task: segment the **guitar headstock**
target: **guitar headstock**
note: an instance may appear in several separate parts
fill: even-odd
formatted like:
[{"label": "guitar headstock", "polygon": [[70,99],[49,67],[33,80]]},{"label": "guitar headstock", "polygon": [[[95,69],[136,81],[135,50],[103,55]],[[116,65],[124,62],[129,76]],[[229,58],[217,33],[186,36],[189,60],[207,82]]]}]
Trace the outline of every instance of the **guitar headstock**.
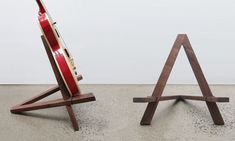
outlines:
[{"label": "guitar headstock", "polygon": [[40,0],[36,0],[37,3],[39,7],[39,15],[40,15],[46,12],[46,9],[42,1]]}]

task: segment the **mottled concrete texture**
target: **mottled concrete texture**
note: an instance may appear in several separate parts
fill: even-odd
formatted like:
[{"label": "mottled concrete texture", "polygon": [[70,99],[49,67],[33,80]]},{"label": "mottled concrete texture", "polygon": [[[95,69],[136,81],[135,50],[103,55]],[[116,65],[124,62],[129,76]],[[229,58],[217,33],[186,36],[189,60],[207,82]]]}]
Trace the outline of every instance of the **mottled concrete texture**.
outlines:
[{"label": "mottled concrete texture", "polygon": [[[154,85],[81,85],[82,92],[93,92],[97,98],[96,102],[87,103],[73,106],[80,126],[80,131],[74,133],[66,111],[64,107],[54,108],[29,112],[25,115],[15,115],[10,113],[10,107],[23,101],[52,86],[53,85],[2,85],[0,88],[0,141],[55,141],[116,141],[177,141],[235,141],[235,85],[212,85],[211,88],[215,96],[226,96],[230,97],[230,103],[217,103],[225,120],[225,126],[217,126],[213,124],[211,117],[205,103],[198,101],[190,101],[182,102],[168,101],[160,102],[159,106],[152,121],[152,125],[148,126],[140,126],[139,123],[146,106],[146,104],[137,104],[132,102],[132,98],[138,96],[146,96],[151,95]],[[201,95],[199,88],[193,85],[168,85],[165,90],[164,95],[173,94],[171,95],[182,94]],[[62,96],[58,93],[47,99],[59,98]]]}]

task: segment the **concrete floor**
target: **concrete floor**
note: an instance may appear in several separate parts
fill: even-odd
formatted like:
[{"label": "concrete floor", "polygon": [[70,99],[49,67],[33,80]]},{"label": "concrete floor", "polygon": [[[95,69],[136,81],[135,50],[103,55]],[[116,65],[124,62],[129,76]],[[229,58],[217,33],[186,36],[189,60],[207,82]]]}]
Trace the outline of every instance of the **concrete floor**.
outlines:
[{"label": "concrete floor", "polygon": [[[174,141],[178,140],[183,141],[235,141],[235,85],[213,85],[211,88],[215,96],[226,96],[230,97],[230,103],[217,103],[225,120],[225,126],[218,126],[214,125],[211,118],[208,110],[204,102],[194,101],[179,102],[169,101],[160,102],[159,106],[152,121],[152,125],[148,126],[140,126],[139,123],[146,106],[146,104],[137,104],[132,102],[132,98],[138,96],[146,96],[151,95],[154,85],[81,85],[82,92],[93,92],[97,98],[96,102],[74,105],[74,109],[80,126],[80,131],[74,132],[72,128],[66,111],[64,107],[54,108],[29,112],[25,115],[16,115],[9,112],[10,107],[23,101],[52,86],[53,85],[0,85],[0,140],[9,141],[44,141],[48,140],[52,141],[62,141],[66,140],[73,141],[140,141]],[[181,94],[200,95],[200,91],[198,87],[193,85],[168,85],[163,95],[173,94],[171,95]],[[61,94],[57,93],[47,99],[59,98]]]}]

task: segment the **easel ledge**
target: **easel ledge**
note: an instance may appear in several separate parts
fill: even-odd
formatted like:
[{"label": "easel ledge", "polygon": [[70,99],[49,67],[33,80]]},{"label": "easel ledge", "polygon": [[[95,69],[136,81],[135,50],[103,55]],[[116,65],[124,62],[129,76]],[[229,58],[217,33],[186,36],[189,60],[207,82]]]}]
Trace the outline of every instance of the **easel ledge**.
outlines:
[{"label": "easel ledge", "polygon": [[182,95],[175,95],[171,96],[166,96],[156,97],[148,96],[150,97],[145,97],[133,98],[133,102],[138,103],[144,103],[160,101],[173,100],[186,100],[184,99],[191,100],[203,101],[210,102],[229,102],[229,98],[227,97],[222,97],[206,96],[198,96]]}]

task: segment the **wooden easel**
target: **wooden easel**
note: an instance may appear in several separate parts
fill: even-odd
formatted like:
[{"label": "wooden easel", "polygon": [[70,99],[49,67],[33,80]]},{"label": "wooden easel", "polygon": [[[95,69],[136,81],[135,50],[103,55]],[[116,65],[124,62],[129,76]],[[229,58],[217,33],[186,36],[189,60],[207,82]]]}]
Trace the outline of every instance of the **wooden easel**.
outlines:
[{"label": "wooden easel", "polygon": [[[42,34],[41,38],[43,42],[45,48],[50,62],[57,81],[58,85],[28,100],[11,108],[11,113],[18,114],[23,112],[28,111],[43,109],[49,108],[62,106],[66,106],[72,125],[75,131],[79,131],[79,127],[74,113],[72,107],[73,104],[83,103],[85,102],[96,101],[95,97],[92,93],[84,94],[78,94],[71,97],[64,82],[56,64],[53,58],[53,56],[48,45],[44,36]],[[52,100],[44,102],[42,102],[34,103],[48,96],[53,94],[58,91],[61,91],[62,97],[64,98],[60,99]],[[77,81],[78,79],[78,81],[82,79],[82,76],[78,76]]]},{"label": "wooden easel", "polygon": [[[229,102],[229,98],[227,97],[214,97],[210,89],[202,71],[192,47],[188,38],[186,34],[179,34],[177,37],[175,42],[169,55],[161,74],[158,81],[152,94],[152,96],[143,98],[134,98],[133,101],[136,102],[142,102],[140,103],[146,102],[148,103],[147,107],[140,123],[142,125],[150,125],[154,114],[159,102],[159,101],[172,100],[176,99],[177,100],[183,100],[187,99],[190,100],[194,100],[205,101],[212,117],[214,124],[219,125],[224,125],[224,121],[217,106],[216,102]],[[161,96],[165,87],[170,74],[181,47],[182,46],[183,46],[186,53],[189,61],[201,90],[203,96],[189,96],[185,95],[165,96]]]}]

